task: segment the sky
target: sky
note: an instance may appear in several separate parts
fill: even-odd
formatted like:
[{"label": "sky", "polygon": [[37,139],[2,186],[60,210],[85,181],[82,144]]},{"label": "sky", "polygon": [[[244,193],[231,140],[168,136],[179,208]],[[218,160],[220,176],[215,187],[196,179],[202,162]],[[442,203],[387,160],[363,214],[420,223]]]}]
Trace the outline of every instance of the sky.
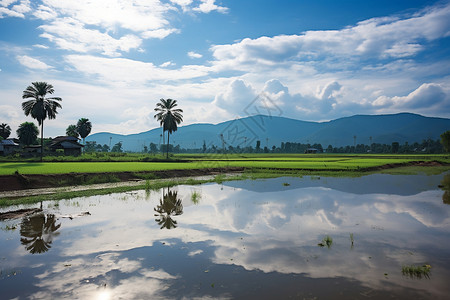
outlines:
[{"label": "sky", "polygon": [[23,90],[33,82],[44,81],[54,85],[54,96],[64,99],[56,119],[44,121],[44,136],[65,135],[65,129],[80,118],[88,118],[93,124],[92,133],[107,132],[126,134],[143,132],[160,126],[154,118],[154,107],[161,97],[176,99],[185,116],[182,125],[197,123],[216,123],[250,115],[247,108],[257,99],[265,97],[267,110],[260,113],[269,114],[275,110],[279,116],[308,121],[326,121],[358,114],[385,114],[408,112],[437,117],[450,118],[450,1],[388,0],[262,0],[256,1],[216,0],[0,0],[0,123],[8,123],[13,131],[12,138],[21,122],[35,120],[24,115],[21,107]]}]

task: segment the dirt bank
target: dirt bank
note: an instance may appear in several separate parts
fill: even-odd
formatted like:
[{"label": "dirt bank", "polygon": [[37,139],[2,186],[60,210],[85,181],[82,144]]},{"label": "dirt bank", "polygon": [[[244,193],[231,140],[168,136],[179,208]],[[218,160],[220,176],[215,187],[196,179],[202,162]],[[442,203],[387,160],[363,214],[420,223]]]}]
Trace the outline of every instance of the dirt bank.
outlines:
[{"label": "dirt bank", "polygon": [[[83,185],[96,183],[137,181],[145,179],[162,179],[180,177],[187,177],[222,174],[221,173],[241,172],[246,169],[242,167],[229,167],[227,168],[211,168],[199,169],[177,170],[171,170],[147,172],[130,172],[108,173],[79,173],[57,174],[41,174],[25,175],[17,173],[13,175],[4,175],[0,176],[0,192],[14,191],[30,189],[60,187],[66,186]],[[435,161],[413,161],[413,162],[393,164],[388,164],[376,167],[360,168],[353,171],[358,172],[371,172],[408,166],[446,166],[450,165]],[[275,169],[278,171],[296,171],[300,172],[305,171],[319,172],[324,171],[350,171],[348,170],[333,170],[303,169]]]},{"label": "dirt bank", "polygon": [[210,175],[214,175],[224,173],[237,172],[241,172],[245,169],[241,167],[231,167],[227,168],[212,168],[200,169],[178,170],[172,170],[148,172],[130,172],[108,173],[79,173],[57,174],[37,174],[25,175],[17,173],[13,175],[0,175],[0,192],[12,191],[28,189],[45,188],[67,186],[81,184],[86,184],[93,180],[102,182],[103,177],[105,182],[116,181],[137,181],[148,178],[151,179],[162,179],[180,177],[186,177]]}]

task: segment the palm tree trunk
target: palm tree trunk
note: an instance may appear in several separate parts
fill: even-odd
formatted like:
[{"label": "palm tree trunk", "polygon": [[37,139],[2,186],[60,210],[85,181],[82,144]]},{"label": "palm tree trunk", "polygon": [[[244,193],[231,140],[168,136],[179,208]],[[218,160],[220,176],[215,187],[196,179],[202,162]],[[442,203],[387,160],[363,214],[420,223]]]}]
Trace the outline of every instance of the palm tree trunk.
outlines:
[{"label": "palm tree trunk", "polygon": [[169,144],[169,140],[170,134],[168,130],[168,140],[166,152],[166,157],[168,160],[168,156]]},{"label": "palm tree trunk", "polygon": [[[163,145],[165,145],[165,140],[164,127],[162,127],[163,131],[163,135],[162,133],[163,139]],[[164,151],[162,149],[161,153],[162,151],[162,155]]]},{"label": "palm tree trunk", "polygon": [[43,121],[42,119],[41,128],[41,156],[40,160],[42,163],[43,159]]}]

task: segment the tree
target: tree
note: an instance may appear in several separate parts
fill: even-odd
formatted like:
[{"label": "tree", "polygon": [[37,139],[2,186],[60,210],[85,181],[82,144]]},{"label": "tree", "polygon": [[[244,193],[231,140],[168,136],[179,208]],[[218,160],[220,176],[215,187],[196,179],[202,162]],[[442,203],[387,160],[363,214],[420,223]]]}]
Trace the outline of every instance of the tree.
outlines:
[{"label": "tree", "polygon": [[97,145],[96,141],[89,141],[87,142],[86,143],[84,149],[85,152],[96,152],[98,148],[98,146],[100,146],[100,150],[102,145]]},{"label": "tree", "polygon": [[85,144],[85,137],[86,137],[90,134],[92,127],[92,125],[88,118],[80,118],[77,123],[76,127],[78,132],[80,136],[83,140],[83,144]]},{"label": "tree", "polygon": [[77,130],[77,126],[72,124],[73,125],[69,125],[66,130],[66,135],[69,136],[75,137],[78,138],[79,134]]},{"label": "tree", "polygon": [[392,142],[392,146],[391,150],[392,148],[392,153],[398,153],[399,149],[399,143],[397,142]]},{"label": "tree", "polygon": [[158,149],[157,145],[151,142],[150,145],[150,151],[153,155],[154,154],[158,151]]},{"label": "tree", "polygon": [[111,152],[123,152],[122,147],[122,142],[119,142],[117,143],[112,147]]},{"label": "tree", "polygon": [[31,122],[25,122],[21,124],[20,124],[18,129],[16,132],[18,137],[21,144],[28,145],[34,144],[36,141],[39,131],[38,127],[33,123]]},{"label": "tree", "polygon": [[177,100],[169,99],[160,99],[160,102],[156,104],[155,112],[157,112],[154,117],[158,120],[163,128],[163,132],[167,131],[168,133],[166,152],[166,156],[168,159],[169,143],[170,145],[169,138],[171,133],[177,131],[177,125],[183,121],[183,115],[182,117],[183,109],[174,108],[177,106]]},{"label": "tree", "polygon": [[5,123],[1,123],[3,124],[0,124],[0,137],[4,138],[2,139],[6,139],[10,136],[11,132],[11,129],[9,125]]},{"label": "tree", "polygon": [[43,157],[43,127],[44,121],[47,117],[50,119],[55,119],[57,112],[57,108],[62,108],[61,104],[57,101],[62,101],[61,97],[54,97],[46,98],[47,94],[54,94],[54,89],[52,85],[45,82],[32,82],[32,84],[26,88],[23,92],[22,99],[31,99],[22,103],[22,108],[26,116],[31,115],[32,118],[36,119],[41,127],[41,162]]},{"label": "tree", "polygon": [[441,143],[443,146],[446,152],[450,152],[450,131],[447,131],[440,135],[441,139]]}]

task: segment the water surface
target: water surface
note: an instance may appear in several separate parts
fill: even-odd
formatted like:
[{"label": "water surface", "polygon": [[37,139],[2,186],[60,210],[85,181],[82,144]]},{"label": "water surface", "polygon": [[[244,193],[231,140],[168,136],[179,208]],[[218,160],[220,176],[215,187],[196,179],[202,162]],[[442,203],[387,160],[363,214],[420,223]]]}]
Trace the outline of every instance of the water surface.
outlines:
[{"label": "water surface", "polygon": [[[356,178],[325,178],[313,177],[242,181],[196,186],[183,186],[151,192],[142,191],[89,197],[42,203],[43,212],[19,219],[0,222],[0,290],[2,299],[229,299],[342,298],[430,298],[445,299],[450,292],[450,206],[444,203],[444,191],[437,187],[445,175],[426,176],[422,175],[406,176],[377,174]],[[431,265],[430,277],[412,277],[401,274],[404,265]],[[327,235],[333,240],[328,244],[321,242]]]}]

